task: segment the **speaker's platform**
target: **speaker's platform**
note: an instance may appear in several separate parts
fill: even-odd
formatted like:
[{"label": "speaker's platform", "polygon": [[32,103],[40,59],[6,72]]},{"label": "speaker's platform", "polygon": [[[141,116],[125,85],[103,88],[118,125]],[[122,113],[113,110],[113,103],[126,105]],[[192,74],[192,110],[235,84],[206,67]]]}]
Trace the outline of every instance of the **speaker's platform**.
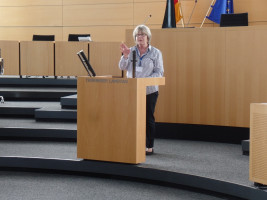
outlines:
[{"label": "speaker's platform", "polygon": [[0,168],[12,170],[25,170],[38,171],[42,170],[56,172],[87,174],[96,174],[111,175],[115,178],[123,177],[131,180],[144,181],[149,181],[155,183],[159,182],[168,185],[176,185],[185,186],[232,196],[237,198],[248,199],[266,200],[267,196],[267,191],[257,189],[253,183],[249,181],[248,177],[249,169],[249,158],[241,154],[240,149],[240,145],[192,141],[185,141],[156,139],[155,144],[155,154],[151,156],[147,156],[145,163],[137,165],[126,164],[77,159],[76,142],[38,141],[14,141],[6,140],[0,141],[1,150],[0,155]]}]

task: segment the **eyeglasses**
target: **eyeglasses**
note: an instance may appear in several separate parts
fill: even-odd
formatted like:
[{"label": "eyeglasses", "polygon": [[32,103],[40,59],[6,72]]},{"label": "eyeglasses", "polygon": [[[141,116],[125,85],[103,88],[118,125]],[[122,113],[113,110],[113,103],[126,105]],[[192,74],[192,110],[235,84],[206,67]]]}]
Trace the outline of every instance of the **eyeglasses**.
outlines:
[{"label": "eyeglasses", "polygon": [[141,34],[136,34],[136,37],[140,37],[138,36],[143,37],[147,35],[143,33]]}]

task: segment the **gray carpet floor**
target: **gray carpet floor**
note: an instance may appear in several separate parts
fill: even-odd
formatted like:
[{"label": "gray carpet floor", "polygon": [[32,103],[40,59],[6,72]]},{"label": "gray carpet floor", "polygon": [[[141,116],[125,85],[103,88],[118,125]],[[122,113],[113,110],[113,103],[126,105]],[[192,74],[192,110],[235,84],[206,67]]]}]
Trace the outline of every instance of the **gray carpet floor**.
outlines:
[{"label": "gray carpet floor", "polygon": [[[139,164],[138,167],[158,169],[175,172],[196,175],[234,183],[253,187],[253,183],[249,181],[249,157],[242,155],[241,146],[242,145],[193,141],[174,140],[156,139],[155,142],[155,154],[151,156],[147,156],[145,163]],[[16,141],[2,140],[0,143],[0,156],[15,156],[38,157],[50,158],[71,159],[76,159],[76,143],[72,142],[30,141]]]},{"label": "gray carpet floor", "polygon": [[[229,199],[227,198],[197,193],[189,191],[147,184],[141,183],[91,177],[84,176],[22,172],[18,172],[0,171],[0,200],[12,199],[123,199],[157,199],[210,200]],[[253,187],[253,183],[249,181],[249,157],[242,155],[241,145],[181,140],[173,140],[155,139],[155,154],[147,157],[145,162],[138,165],[138,167],[149,168],[206,177],[238,184]],[[76,142],[38,141],[30,141],[0,140],[0,156],[14,156],[37,157],[67,159],[76,159]],[[0,117],[0,127],[49,128],[61,128],[73,130],[77,130],[77,124],[68,122],[37,122],[33,119],[18,119],[14,118],[10,119]],[[26,104],[30,107],[52,107],[56,108],[60,106],[58,102],[44,102],[44,106],[39,102],[30,102]],[[16,102],[7,102],[16,106]]]},{"label": "gray carpet floor", "polygon": [[157,185],[128,181],[94,177],[74,175],[44,173],[0,171],[0,200],[85,200],[89,199],[96,200],[119,200],[123,199],[128,200],[135,200],[139,199],[146,200],[211,200],[233,199],[229,197],[223,197],[217,194],[210,194],[170,187],[166,187]]}]

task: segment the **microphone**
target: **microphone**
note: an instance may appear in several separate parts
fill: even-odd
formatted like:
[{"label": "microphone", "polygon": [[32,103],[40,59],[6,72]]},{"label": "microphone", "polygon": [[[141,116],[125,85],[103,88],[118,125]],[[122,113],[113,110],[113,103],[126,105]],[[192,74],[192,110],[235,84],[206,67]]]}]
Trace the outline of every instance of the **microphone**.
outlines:
[{"label": "microphone", "polygon": [[132,74],[132,78],[135,78],[136,66],[136,51],[134,50],[132,51],[133,61],[132,59],[133,65]]},{"label": "microphone", "polygon": [[153,16],[151,14],[147,16],[143,23],[145,26],[145,24],[148,20],[149,19]]},{"label": "microphone", "polygon": [[1,56],[1,47],[0,50],[0,75],[3,75],[4,73],[4,60]]}]

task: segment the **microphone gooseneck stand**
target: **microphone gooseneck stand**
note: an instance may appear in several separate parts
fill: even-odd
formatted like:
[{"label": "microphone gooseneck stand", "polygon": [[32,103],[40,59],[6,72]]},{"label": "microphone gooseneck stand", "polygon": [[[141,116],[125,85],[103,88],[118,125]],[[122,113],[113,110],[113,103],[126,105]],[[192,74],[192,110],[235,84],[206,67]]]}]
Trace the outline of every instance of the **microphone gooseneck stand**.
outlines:
[{"label": "microphone gooseneck stand", "polygon": [[[0,75],[3,75],[4,73],[4,61],[2,57],[1,56],[1,48],[0,50]],[[1,103],[4,103],[4,97],[2,96],[0,96]]]},{"label": "microphone gooseneck stand", "polygon": [[132,74],[132,78],[136,78],[136,51],[134,50],[133,49],[132,54],[133,60],[132,58],[133,65]]}]

